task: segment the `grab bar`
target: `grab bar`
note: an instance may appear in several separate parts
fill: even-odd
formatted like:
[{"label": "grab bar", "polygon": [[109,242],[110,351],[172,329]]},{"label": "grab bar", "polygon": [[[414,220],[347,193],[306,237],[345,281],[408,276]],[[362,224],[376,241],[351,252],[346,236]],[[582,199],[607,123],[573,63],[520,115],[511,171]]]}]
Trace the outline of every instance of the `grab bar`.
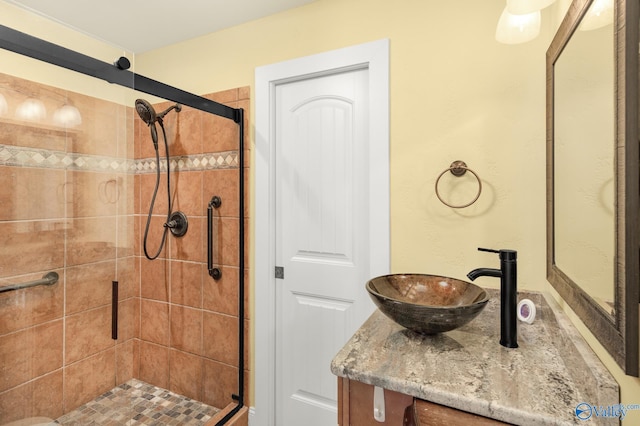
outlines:
[{"label": "grab bar", "polygon": [[211,277],[216,281],[220,279],[222,274],[220,268],[213,268],[213,238],[212,234],[213,228],[213,209],[221,207],[222,201],[219,196],[213,196],[208,204],[207,213],[207,258],[208,272]]},{"label": "grab bar", "polygon": [[29,282],[18,284],[8,286],[0,287],[0,293],[10,291],[23,289],[27,288],[41,285],[45,285],[49,286],[54,284],[58,282],[59,277],[58,273],[54,272],[50,272],[45,274],[41,279],[35,280]]}]

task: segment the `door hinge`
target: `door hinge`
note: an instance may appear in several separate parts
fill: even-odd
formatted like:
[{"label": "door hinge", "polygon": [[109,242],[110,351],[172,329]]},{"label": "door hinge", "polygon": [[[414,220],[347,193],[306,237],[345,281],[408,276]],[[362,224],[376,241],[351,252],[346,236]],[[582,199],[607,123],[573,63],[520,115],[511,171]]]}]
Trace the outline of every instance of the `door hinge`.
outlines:
[{"label": "door hinge", "polygon": [[284,279],[284,267],[278,266],[276,266],[275,269],[275,278],[278,279]]}]

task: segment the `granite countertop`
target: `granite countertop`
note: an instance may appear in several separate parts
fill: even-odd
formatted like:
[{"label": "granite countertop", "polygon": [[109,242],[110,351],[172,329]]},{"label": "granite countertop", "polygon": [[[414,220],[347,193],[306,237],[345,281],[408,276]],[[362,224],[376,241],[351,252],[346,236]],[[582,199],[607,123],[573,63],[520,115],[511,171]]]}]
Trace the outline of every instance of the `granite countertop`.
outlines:
[{"label": "granite countertop", "polygon": [[[492,298],[482,313],[467,325],[456,330],[431,336],[420,335],[397,325],[377,309],[333,359],[331,369],[335,375],[406,394],[443,405],[514,424],[535,425],[579,424],[584,422],[575,416],[575,406],[584,402],[598,406],[609,406],[619,403],[619,386],[551,298],[547,300],[539,293],[519,293],[518,300],[528,298],[534,301],[538,313],[533,324],[518,323],[518,349],[508,349],[500,345],[499,297],[495,290],[488,290]],[[619,424],[618,419],[593,417],[589,420],[589,424]]]}]

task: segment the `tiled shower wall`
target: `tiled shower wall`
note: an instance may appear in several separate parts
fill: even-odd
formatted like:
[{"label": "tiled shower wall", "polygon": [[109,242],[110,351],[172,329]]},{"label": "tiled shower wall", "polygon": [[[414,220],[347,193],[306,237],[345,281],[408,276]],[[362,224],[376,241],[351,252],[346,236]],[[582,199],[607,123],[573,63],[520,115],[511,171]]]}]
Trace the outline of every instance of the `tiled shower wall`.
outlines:
[{"label": "tiled shower wall", "polygon": [[[167,116],[166,125],[177,172],[173,173],[175,207],[189,215],[189,232],[180,240],[170,237],[161,258],[151,263],[142,257],[141,237],[149,204],[155,161],[151,141],[132,108],[0,74],[0,90],[10,106],[8,113],[0,116],[0,286],[40,278],[46,271],[57,271],[61,279],[55,286],[0,293],[0,420],[4,422],[32,416],[58,417],[133,376],[223,408],[237,391],[237,222],[237,125],[186,108],[178,115]],[[59,128],[51,120],[35,123],[14,119],[15,106],[28,97],[43,99],[49,114],[64,103],[72,103],[82,112],[82,124],[72,129]],[[223,197],[223,205],[216,213],[216,261],[223,271],[223,280],[214,283],[206,273],[205,245],[206,205],[212,191]],[[158,197],[148,245],[155,252],[166,207],[166,191]],[[119,281],[119,319],[118,340],[111,340],[111,281]],[[213,95],[215,99],[245,108],[249,105],[247,88]]]},{"label": "tiled shower wall", "polygon": [[[238,275],[245,273],[245,287],[248,282],[248,271],[239,271],[239,219],[238,126],[232,121],[186,107],[180,113],[170,112],[164,122],[170,144],[172,163],[172,193],[173,211],[181,211],[188,216],[189,229],[184,237],[167,236],[167,244],[156,261],[148,261],[142,253],[141,243],[156,177],[153,167],[144,167],[136,177],[136,223],[139,245],[135,247],[141,258],[141,276],[140,305],[141,317],[139,353],[140,357],[138,378],[145,381],[220,408],[232,403],[231,395],[238,393]],[[149,254],[155,254],[161,241],[162,224],[166,219],[167,197],[164,173],[154,208],[147,246]],[[214,212],[213,230],[214,240],[214,264],[222,270],[222,278],[215,282],[207,273],[207,205],[215,194],[222,199],[222,206]],[[136,157],[140,165],[155,163],[155,155],[148,127],[140,120],[136,120]],[[249,88],[245,87],[204,96],[235,108],[244,108],[248,118]],[[248,196],[245,195],[245,228],[248,234]],[[249,242],[245,237],[245,265],[248,265]],[[164,155],[161,132],[158,128],[161,162]],[[164,103],[154,107],[160,112],[172,104]],[[248,342],[248,315],[245,313],[245,329]],[[245,159],[245,178],[248,183],[248,163]]]}]

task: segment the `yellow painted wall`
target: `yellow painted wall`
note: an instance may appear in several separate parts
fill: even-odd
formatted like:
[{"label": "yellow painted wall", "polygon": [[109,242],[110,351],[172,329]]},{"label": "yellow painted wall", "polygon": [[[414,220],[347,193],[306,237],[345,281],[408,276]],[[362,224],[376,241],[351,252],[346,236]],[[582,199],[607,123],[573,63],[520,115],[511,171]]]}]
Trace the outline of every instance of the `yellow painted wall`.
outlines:
[{"label": "yellow painted wall", "polygon": [[[536,41],[510,47],[496,42],[493,37],[497,20],[504,6],[504,0],[464,0],[439,2],[420,0],[318,0],[312,4],[138,56],[134,62],[139,73],[195,93],[208,93],[249,84],[253,89],[255,67],[384,38],[391,39],[391,209],[392,271],[397,272],[426,272],[461,277],[478,266],[496,267],[497,257],[475,251],[478,246],[519,250],[519,288],[553,292],[545,277],[545,52],[557,24],[557,10],[543,11],[543,33]],[[484,191],[478,202],[469,208],[452,211],[435,198],[434,183],[439,173],[460,158],[481,176]],[[53,36],[42,22],[24,24],[22,13],[0,2],[0,22],[28,28],[35,36],[69,41],[69,46],[108,61],[124,53],[116,49],[91,53],[94,40],[79,41],[64,31]],[[579,320],[565,307],[570,317],[621,386],[623,403],[640,403],[640,380],[625,376]],[[452,202],[464,202],[477,190],[473,179],[444,179],[440,192]],[[640,411],[628,416],[624,423],[639,424]],[[477,281],[484,286],[497,286],[497,279],[483,278]],[[4,58],[0,56],[0,73],[5,68]]]}]

